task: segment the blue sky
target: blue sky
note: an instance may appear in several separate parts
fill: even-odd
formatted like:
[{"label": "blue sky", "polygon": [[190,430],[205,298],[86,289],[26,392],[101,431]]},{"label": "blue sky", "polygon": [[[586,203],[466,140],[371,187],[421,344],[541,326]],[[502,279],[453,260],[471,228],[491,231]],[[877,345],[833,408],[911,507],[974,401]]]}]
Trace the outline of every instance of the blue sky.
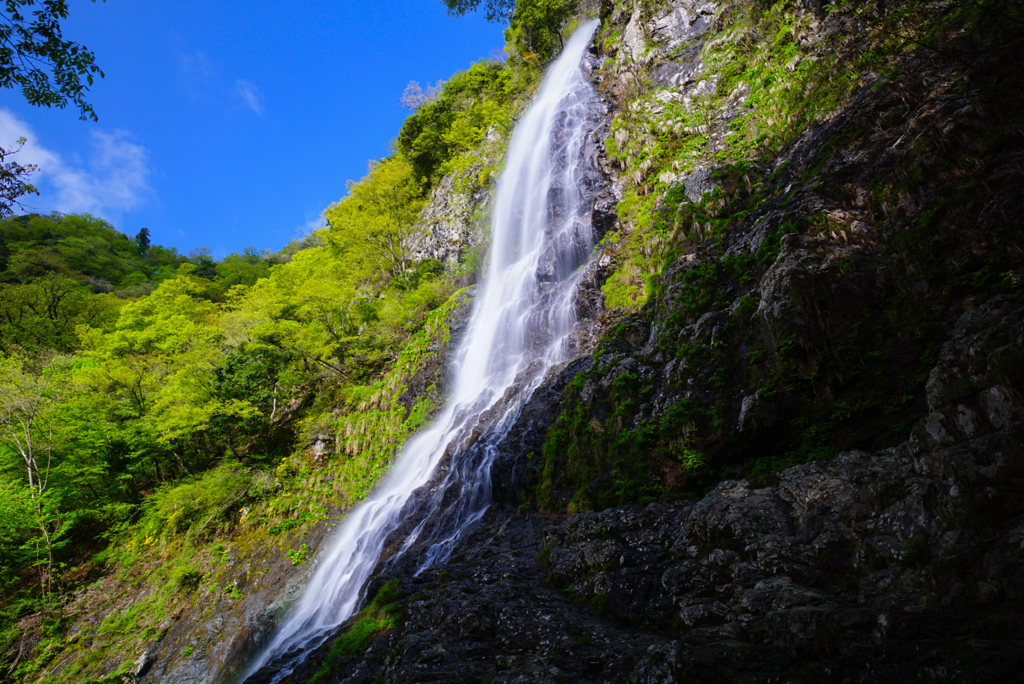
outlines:
[{"label": "blue sky", "polygon": [[503,27],[485,22],[481,14],[458,18],[448,16],[439,0],[312,2],[106,0],[100,3],[72,0],[64,35],[91,48],[106,76],[92,87],[88,99],[99,116],[99,123],[79,121],[76,109],[50,110],[27,106],[15,90],[0,90],[0,138],[5,145],[24,134],[30,141],[17,159],[41,166],[34,179],[42,194],[25,200],[38,211],[88,212],[106,219],[122,232],[134,235],[142,226],[149,227],[154,242],[187,252],[196,247],[210,247],[218,258],[250,245],[277,250],[317,221],[322,210],[345,194],[345,182],[363,177],[368,160],[384,157],[408,113],[398,102],[408,82],[435,83],[481,59],[501,55]]}]

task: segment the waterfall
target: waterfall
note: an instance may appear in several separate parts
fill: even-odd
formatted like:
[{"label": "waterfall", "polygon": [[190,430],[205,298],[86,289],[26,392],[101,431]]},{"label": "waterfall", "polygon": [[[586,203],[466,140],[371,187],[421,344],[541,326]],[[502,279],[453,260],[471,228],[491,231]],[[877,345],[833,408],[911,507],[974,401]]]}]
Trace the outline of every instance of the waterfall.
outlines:
[{"label": "waterfall", "polygon": [[492,239],[487,272],[453,366],[454,392],[432,426],[410,441],[371,496],[349,513],[328,545],[307,587],[287,618],[246,673],[275,683],[290,673],[305,652],[320,645],[363,604],[366,581],[379,562],[386,540],[404,523],[412,528],[391,560],[414,553],[417,573],[446,560],[463,532],[484,514],[491,500],[490,469],[498,443],[550,368],[566,360],[576,321],[574,310],[577,283],[594,243],[590,223],[593,198],[587,191],[585,141],[596,128],[600,101],[580,64],[598,23],[595,19],[584,23],[567,42],[561,56],[550,66],[535,101],[512,134],[504,172],[498,180],[492,220]]}]

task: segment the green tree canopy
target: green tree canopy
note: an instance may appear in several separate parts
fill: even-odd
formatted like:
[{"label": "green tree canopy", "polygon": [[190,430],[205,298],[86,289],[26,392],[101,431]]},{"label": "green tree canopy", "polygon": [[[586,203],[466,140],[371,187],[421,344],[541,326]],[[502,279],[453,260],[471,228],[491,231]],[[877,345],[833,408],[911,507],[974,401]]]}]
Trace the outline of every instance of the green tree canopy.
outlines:
[{"label": "green tree canopy", "polygon": [[577,12],[577,0],[520,0],[517,5],[509,27],[505,32],[506,41],[522,55],[536,55],[541,62],[548,62],[560,52],[563,46],[562,31],[567,22]]},{"label": "green tree canopy", "polygon": [[65,108],[70,101],[78,108],[81,119],[98,120],[94,111],[84,98],[96,76],[103,77],[103,73],[95,63],[95,55],[83,46],[63,37],[61,22],[68,17],[68,4],[66,0],[4,0],[3,10],[0,14],[0,88],[19,88],[28,103],[37,106]]},{"label": "green tree canopy", "polygon": [[0,352],[10,352],[19,347],[31,350],[47,349],[66,352],[77,346],[78,339],[75,330],[78,325],[87,324],[99,328],[107,327],[117,315],[118,300],[109,295],[93,296],[85,285],[75,279],[59,273],[51,273],[24,284],[0,284]]},{"label": "green tree canopy", "polygon": [[447,8],[449,13],[455,16],[462,16],[479,8],[483,3],[486,13],[487,20],[493,22],[508,22],[516,8],[516,0],[441,0]]},{"label": "green tree canopy", "polygon": [[451,160],[480,144],[490,126],[507,127],[511,125],[511,102],[520,89],[514,73],[502,63],[493,61],[482,61],[444,82],[441,92],[431,101],[424,104],[405,120],[398,138],[398,150],[408,159],[414,174],[421,181],[431,183],[448,171]]},{"label": "green tree canopy", "polygon": [[424,204],[422,187],[414,175],[412,165],[403,155],[394,155],[386,159],[369,163],[369,174],[357,183],[349,182],[347,196],[324,211],[323,215],[329,226],[327,238],[332,247],[351,265],[353,274],[358,280],[373,277],[389,279],[402,272],[410,263],[409,244],[417,229],[416,222]]},{"label": "green tree canopy", "polygon": [[[85,214],[54,215],[27,214],[0,219],[0,282],[25,284],[37,278],[56,273],[75,278],[98,292],[108,292],[166,276],[186,260],[174,250],[150,244],[142,255],[138,241],[116,230],[104,220]],[[141,282],[136,274],[142,274]]]}]

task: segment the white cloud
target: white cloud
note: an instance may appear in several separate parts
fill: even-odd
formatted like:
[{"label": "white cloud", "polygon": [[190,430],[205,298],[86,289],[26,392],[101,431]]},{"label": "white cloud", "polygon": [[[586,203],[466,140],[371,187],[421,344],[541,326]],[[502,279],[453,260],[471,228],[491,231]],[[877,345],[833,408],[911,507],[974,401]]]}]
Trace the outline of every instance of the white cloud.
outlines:
[{"label": "white cloud", "polygon": [[199,97],[203,90],[211,84],[216,76],[216,71],[211,61],[202,50],[183,51],[178,54],[178,77],[180,85],[194,98]]},{"label": "white cloud", "polygon": [[23,137],[28,140],[17,155],[16,161],[23,165],[34,164],[40,167],[52,167],[56,160],[55,154],[39,146],[35,139],[36,137],[30,126],[16,117],[6,109],[0,108],[0,146],[9,149],[15,146],[15,141]]},{"label": "white cloud", "polygon": [[151,198],[154,192],[149,183],[148,152],[144,147],[133,142],[126,131],[91,131],[92,154],[86,166],[68,163],[57,153],[42,146],[32,128],[5,109],[0,107],[0,145],[9,145],[21,136],[29,140],[18,154],[18,162],[36,164],[39,170],[30,179],[40,189],[40,196],[27,198],[30,204],[46,211],[56,210],[65,213],[88,213],[112,220],[118,218],[121,213],[139,207]]},{"label": "white cloud", "polygon": [[258,90],[255,85],[245,80],[240,79],[235,81],[235,89],[236,93],[242,100],[246,106],[258,115],[262,115],[264,111],[264,107]]},{"label": "white cloud", "polygon": [[328,224],[325,218],[321,215],[306,222],[306,224],[298,229],[298,235],[303,237],[323,228],[326,228]]}]

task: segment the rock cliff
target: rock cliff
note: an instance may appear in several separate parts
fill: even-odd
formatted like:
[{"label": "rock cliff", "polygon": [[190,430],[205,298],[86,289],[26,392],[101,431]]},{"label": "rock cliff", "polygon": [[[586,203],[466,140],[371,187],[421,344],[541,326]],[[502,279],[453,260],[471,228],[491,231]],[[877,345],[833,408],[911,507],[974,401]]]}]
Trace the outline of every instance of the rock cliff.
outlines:
[{"label": "rock cliff", "polygon": [[820,3],[607,3],[594,53],[594,79],[612,106],[603,158],[611,212],[579,301],[591,342],[536,393],[503,443],[493,473],[497,504],[444,567],[418,576],[383,565],[368,590],[401,616],[398,625],[353,649],[339,647],[367,615],[357,615],[290,680],[342,682],[1013,681],[1020,677],[1024,578],[1024,360],[1022,96],[1008,56],[1023,34],[1019,10],[998,2],[942,19],[931,4],[905,3],[859,7]]}]

